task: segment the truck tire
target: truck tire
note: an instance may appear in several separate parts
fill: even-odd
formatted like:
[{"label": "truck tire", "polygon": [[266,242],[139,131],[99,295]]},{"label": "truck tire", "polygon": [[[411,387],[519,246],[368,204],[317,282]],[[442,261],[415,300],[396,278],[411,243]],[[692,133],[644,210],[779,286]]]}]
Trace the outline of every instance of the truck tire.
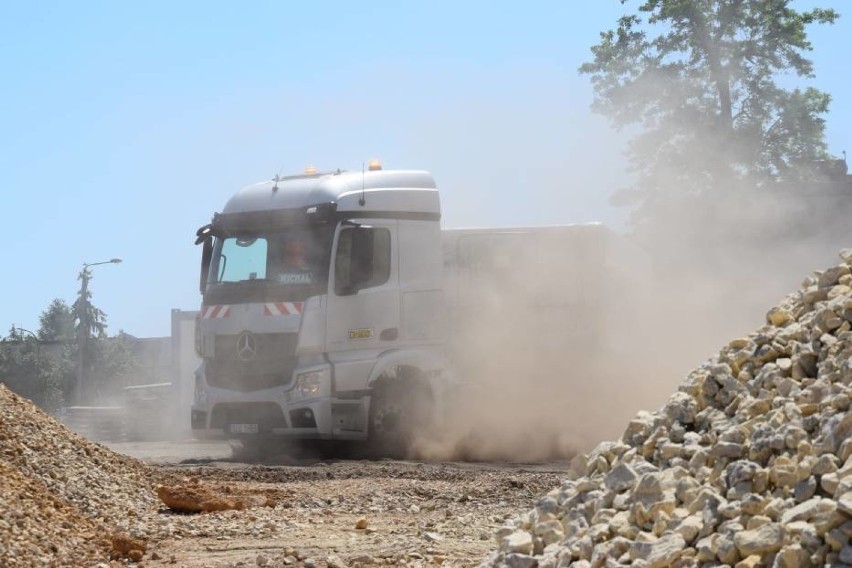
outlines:
[{"label": "truck tire", "polygon": [[371,396],[368,435],[368,444],[369,452],[372,457],[389,457],[398,459],[410,457],[413,445],[418,436],[428,432],[433,423],[434,402],[430,387],[414,372],[405,372],[392,379],[380,378]]}]

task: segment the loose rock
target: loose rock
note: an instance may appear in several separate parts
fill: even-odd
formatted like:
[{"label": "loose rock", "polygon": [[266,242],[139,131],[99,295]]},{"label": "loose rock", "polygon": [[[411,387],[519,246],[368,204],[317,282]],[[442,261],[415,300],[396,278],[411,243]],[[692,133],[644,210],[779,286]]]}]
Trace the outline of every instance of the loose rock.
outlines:
[{"label": "loose rock", "polygon": [[[775,554],[775,566],[803,566],[818,562],[852,564],[852,416],[852,293],[849,262],[850,251],[843,252],[845,262],[804,281],[804,287],[767,312],[766,324],[748,336],[732,340],[715,356],[691,372],[663,408],[654,413],[642,411],[628,424],[620,441],[602,443],[583,460],[586,469],[559,490],[558,511],[531,512],[486,564],[499,567],[511,553],[530,554],[544,565],[569,565],[616,566],[628,561],[635,566],[685,566],[724,564],[746,568],[765,564],[765,559]],[[532,545],[556,523],[564,527],[564,536],[540,551]]]}]

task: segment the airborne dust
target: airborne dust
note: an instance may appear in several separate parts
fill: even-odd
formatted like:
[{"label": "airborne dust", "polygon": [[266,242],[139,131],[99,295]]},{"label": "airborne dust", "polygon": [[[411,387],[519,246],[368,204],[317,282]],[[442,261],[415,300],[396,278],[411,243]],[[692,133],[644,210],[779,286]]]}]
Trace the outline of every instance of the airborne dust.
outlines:
[{"label": "airborne dust", "polygon": [[595,227],[535,236],[515,233],[516,247],[493,244],[476,247],[444,247],[450,305],[451,348],[462,387],[448,411],[449,421],[440,434],[419,440],[417,458],[526,461],[569,457],[607,439],[617,439],[636,411],[658,409],[692,368],[733,338],[743,336],[763,324],[766,311],[818,267],[830,265],[839,250],[849,246],[847,222],[851,211],[852,178],[840,172],[806,183],[734,190],[669,202],[653,212],[653,218],[626,237]]}]

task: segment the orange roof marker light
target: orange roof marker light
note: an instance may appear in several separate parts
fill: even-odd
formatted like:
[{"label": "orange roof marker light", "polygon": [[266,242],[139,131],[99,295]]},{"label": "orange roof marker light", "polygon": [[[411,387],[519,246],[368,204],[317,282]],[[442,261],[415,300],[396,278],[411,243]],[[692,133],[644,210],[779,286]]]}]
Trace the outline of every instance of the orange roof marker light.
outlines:
[{"label": "orange roof marker light", "polygon": [[317,168],[312,165],[310,165],[305,168],[304,173],[306,175],[313,175],[317,173]]},{"label": "orange roof marker light", "polygon": [[382,166],[379,160],[374,160],[369,161],[368,170],[371,171],[378,171],[382,170]]}]

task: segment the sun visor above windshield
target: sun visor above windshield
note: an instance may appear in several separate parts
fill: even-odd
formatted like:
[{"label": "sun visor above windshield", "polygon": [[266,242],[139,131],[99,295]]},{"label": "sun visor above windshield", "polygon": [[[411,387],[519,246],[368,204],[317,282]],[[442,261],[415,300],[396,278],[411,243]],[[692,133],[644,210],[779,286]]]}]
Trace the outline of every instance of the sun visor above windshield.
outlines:
[{"label": "sun visor above windshield", "polygon": [[217,235],[224,235],[250,233],[265,233],[287,227],[302,225],[323,225],[335,221],[336,202],[318,204],[294,209],[278,209],[232,213],[215,213],[212,225],[213,233]]}]

